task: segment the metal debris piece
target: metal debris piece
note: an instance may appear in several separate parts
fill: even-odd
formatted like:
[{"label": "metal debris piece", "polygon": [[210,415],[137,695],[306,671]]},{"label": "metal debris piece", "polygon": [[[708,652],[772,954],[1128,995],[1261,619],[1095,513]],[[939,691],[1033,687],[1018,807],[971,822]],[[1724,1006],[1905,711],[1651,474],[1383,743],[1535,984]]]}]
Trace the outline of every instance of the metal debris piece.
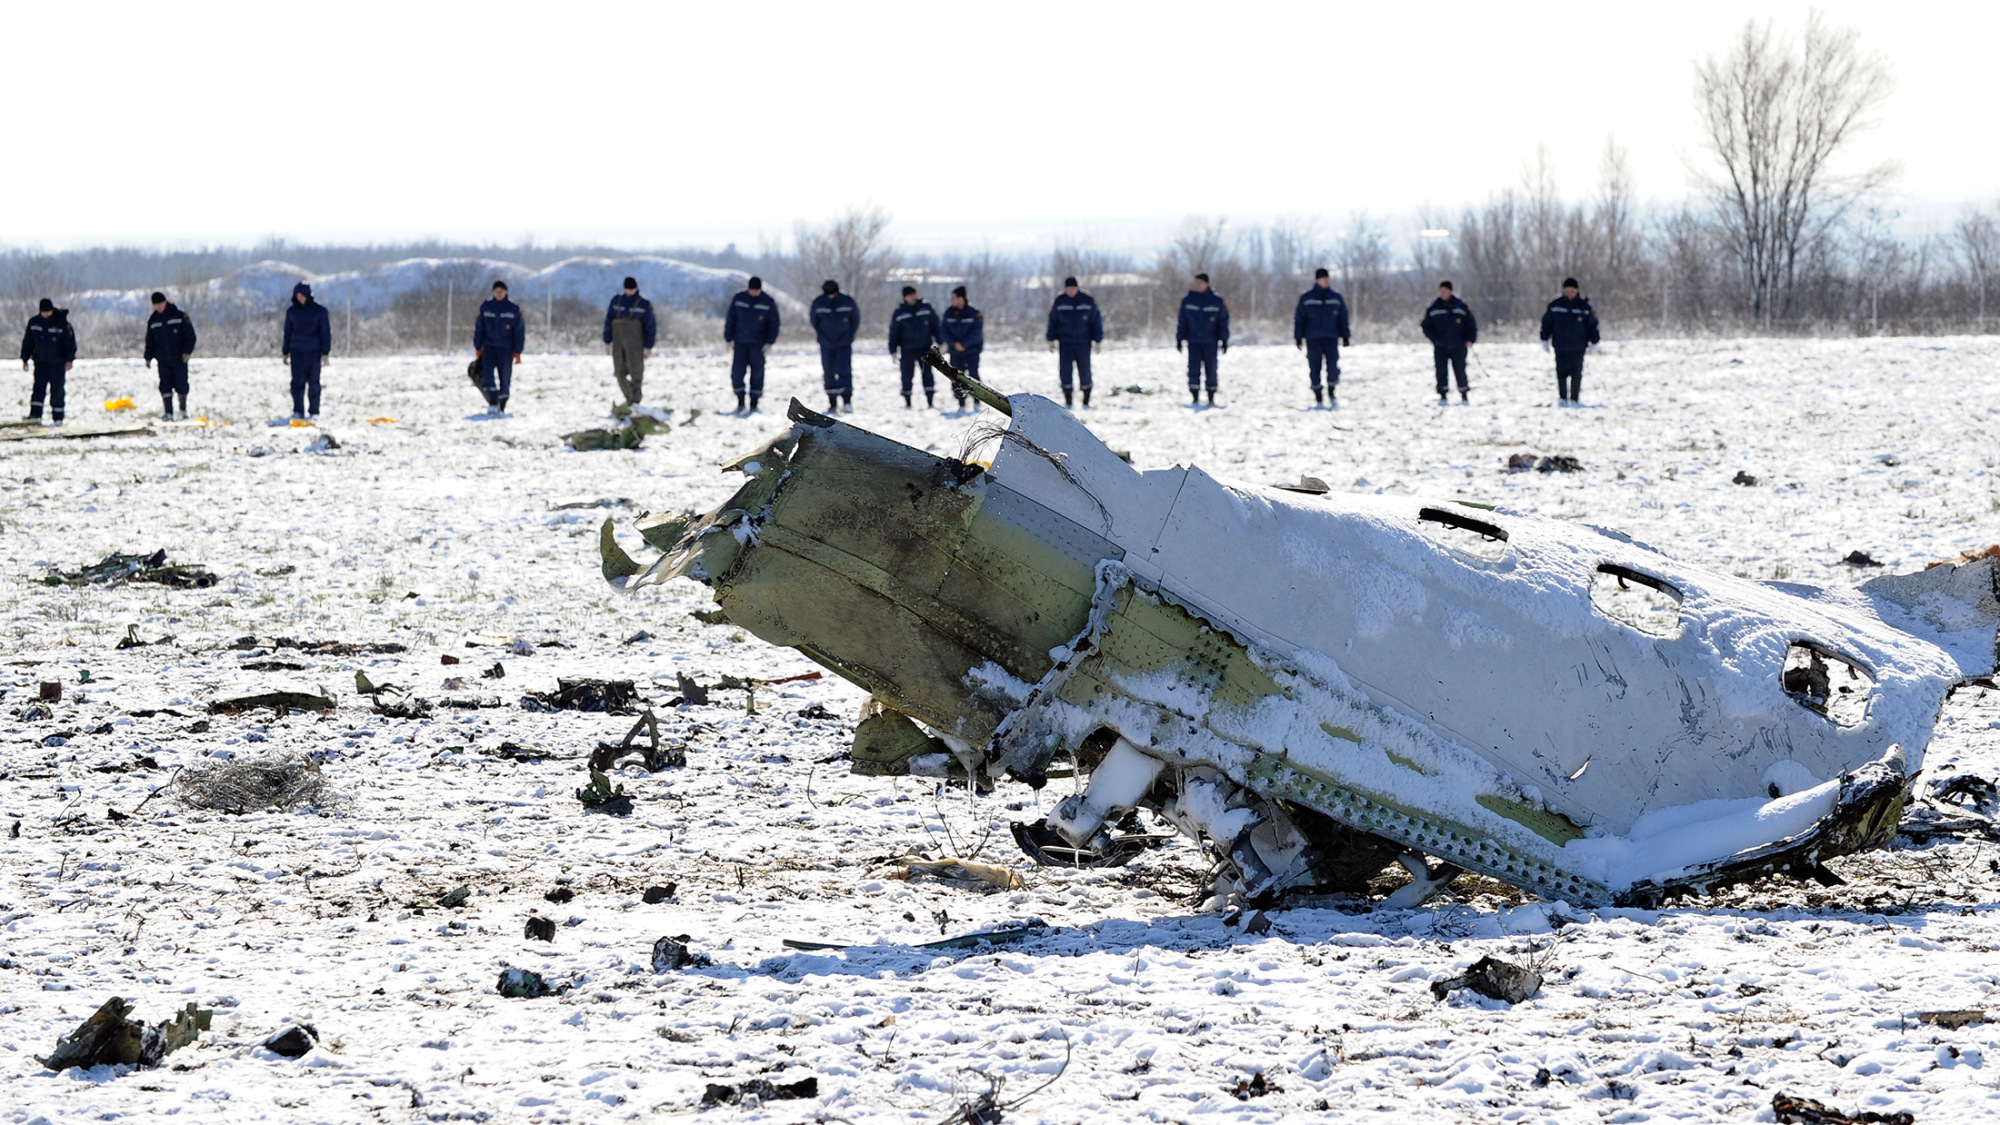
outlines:
[{"label": "metal debris piece", "polygon": [[601,812],[610,815],[627,815],[633,811],[634,805],[621,784],[614,786],[602,770],[590,769],[588,784],[574,793],[587,811]]},{"label": "metal debris piece", "polygon": [[105,1064],[155,1066],[168,1054],[194,1041],[202,1031],[210,1030],[213,1012],[190,1003],[173,1017],[153,1026],[129,1018],[133,1005],[123,998],[112,997],[70,1034],[59,1038],[55,1049],[47,1057],[37,1059],[50,1070],[59,1071],[73,1067],[91,1067]]},{"label": "metal debris piece", "polygon": [[1775,1120],[1783,1125],[1914,1125],[1915,1116],[1907,1112],[1884,1114],[1873,1111],[1865,1111],[1851,1115],[1815,1100],[1782,1093],[1773,1096],[1772,1103]]},{"label": "metal debris piece", "polygon": [[1965,1009],[1918,1012],[1916,1016],[1919,1022],[1954,1030],[1962,1027],[1988,1022],[1988,1013],[1982,1009]]},{"label": "metal debris piece", "polygon": [[98,563],[68,572],[52,569],[40,581],[42,585],[78,587],[89,585],[119,586],[129,583],[153,584],[182,589],[206,589],[216,585],[219,579],[200,564],[167,564],[165,550],[161,549],[148,555],[113,553]]},{"label": "metal debris piece", "polygon": [[525,939],[550,942],[554,940],[556,925],[554,919],[537,915],[532,915],[525,920],[524,935]]},{"label": "metal debris piece", "polygon": [[1436,1000],[1441,1001],[1451,992],[1460,988],[1469,988],[1481,995],[1510,1004],[1518,1004],[1532,997],[1539,989],[1543,980],[1540,972],[1484,955],[1461,975],[1432,983],[1430,988]]},{"label": "metal debris piece", "polygon": [[496,989],[499,994],[509,998],[532,999],[556,994],[560,990],[550,985],[540,974],[530,970],[515,968],[507,968],[501,973]]},{"label": "metal debris piece", "polygon": [[707,967],[713,963],[707,955],[692,953],[688,945],[692,939],[688,934],[669,937],[661,937],[654,944],[651,955],[651,964],[656,972],[667,972],[690,967]]},{"label": "metal debris piece", "polygon": [[956,881],[981,884],[1001,890],[1020,889],[1025,885],[1018,872],[1005,866],[952,857],[933,861],[919,856],[905,856],[889,860],[890,865],[901,869],[903,879],[919,874]]},{"label": "metal debris piece", "polygon": [[[990,945],[1011,944],[1028,938],[1046,935],[1050,930],[1046,923],[1037,917],[1017,923],[940,940],[909,945],[908,948],[926,950],[971,949]],[[788,948],[803,951],[836,951],[864,947],[857,943],[839,943],[793,939],[783,939],[783,945]]]},{"label": "metal debris piece", "polygon": [[814,1098],[819,1094],[817,1077],[808,1077],[787,1083],[777,1083],[767,1079],[757,1078],[734,1084],[707,1084],[701,1105],[705,1108],[720,1105],[737,1105],[753,1107],[769,1101]]},{"label": "metal debris piece", "polygon": [[[712,587],[722,620],[803,655],[873,695],[857,769],[1013,777],[1038,787],[1060,774],[1089,780],[1047,810],[1045,826],[1082,855],[1109,855],[1115,826],[1133,808],[1147,808],[1218,856],[1212,900],[1257,902],[1295,890],[1354,890],[1404,852],[1488,876],[1552,900],[1641,905],[1776,874],[1815,875],[1832,858],[1891,840],[1944,697],[1956,684],[1994,673],[2000,612],[1993,557],[1868,582],[1856,598],[1822,597],[1682,564],[1614,532],[1477,505],[1229,485],[1192,466],[1137,471],[1056,403],[967,384],[997,401],[1009,423],[957,458],[934,456],[792,403],[790,434],[730,463],[741,486],[646,565],[625,554],[608,524],[599,535],[603,575],[626,591],[684,576]],[[1644,630],[1592,600],[1601,567],[1675,603],[1673,626]],[[1802,643],[1847,673],[1823,698],[1786,690],[1787,651]],[[1576,471],[1574,458],[1535,457],[1534,470]]]},{"label": "metal debris piece", "polygon": [[302,1057],[311,1051],[318,1041],[318,1032],[312,1024],[289,1025],[266,1040],[263,1045],[268,1050],[283,1057],[296,1059]]},{"label": "metal debris piece", "polygon": [[639,696],[633,681],[580,678],[559,678],[557,691],[549,692],[530,692],[522,698],[521,705],[526,710],[547,712],[567,710],[616,714],[631,714]]},{"label": "metal debris piece", "polygon": [[213,714],[237,714],[262,708],[269,708],[280,715],[292,710],[305,711],[324,711],[333,709],[337,703],[334,697],[322,688],[318,694],[292,691],[267,692],[217,701],[209,705],[208,711]]}]

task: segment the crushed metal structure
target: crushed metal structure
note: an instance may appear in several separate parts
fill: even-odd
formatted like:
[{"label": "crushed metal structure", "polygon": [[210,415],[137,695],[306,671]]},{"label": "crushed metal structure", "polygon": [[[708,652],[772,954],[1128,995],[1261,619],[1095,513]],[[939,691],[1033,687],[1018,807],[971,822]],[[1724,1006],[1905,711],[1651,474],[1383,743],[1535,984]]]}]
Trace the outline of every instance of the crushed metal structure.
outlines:
[{"label": "crushed metal structure", "polygon": [[1136,851],[1119,831],[1143,807],[1213,847],[1218,896],[1262,901],[1287,890],[1352,891],[1398,860],[1416,877],[1392,902],[1415,903],[1462,868],[1575,904],[1639,904],[1783,871],[1829,879],[1825,859],[1882,845],[1892,836],[1943,700],[1957,684],[1995,671],[1995,559],[1875,579],[1854,592],[1753,581],[1681,564],[1618,533],[1470,504],[1334,494],[1315,481],[1275,488],[1226,483],[1193,466],[1137,471],[1061,407],[1036,395],[999,396],[931,355],[927,362],[1009,418],[990,464],[927,454],[792,403],[790,432],[724,467],[746,481],[707,516],[642,518],[638,531],[665,554],[644,567],[618,546],[608,520],[601,539],[605,577],[627,591],[684,576],[711,586],[722,619],[804,655],[870,692],[877,706],[855,734],[856,772],[960,777],[985,788],[1000,774],[1038,786],[1072,768],[1079,788],[1016,838],[1043,862],[1120,862]]}]

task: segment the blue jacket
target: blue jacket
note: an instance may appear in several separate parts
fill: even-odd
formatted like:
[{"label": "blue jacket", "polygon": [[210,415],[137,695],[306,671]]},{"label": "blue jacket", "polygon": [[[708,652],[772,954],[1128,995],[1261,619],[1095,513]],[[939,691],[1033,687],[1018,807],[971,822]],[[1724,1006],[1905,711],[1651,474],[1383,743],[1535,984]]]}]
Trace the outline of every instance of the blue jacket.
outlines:
[{"label": "blue jacket", "polygon": [[621,291],[610,300],[603,329],[603,343],[612,344],[612,325],[614,320],[625,319],[639,319],[643,322],[644,348],[651,349],[656,346],[657,322],[651,303],[640,293],[628,297]]},{"label": "blue jacket", "polygon": [[74,360],[78,351],[74,329],[67,320],[67,309],[56,309],[51,317],[43,317],[38,313],[29,320],[21,348],[21,358],[23,362],[33,361],[37,366],[66,364]]},{"label": "blue jacket", "polygon": [[1302,294],[1295,309],[1294,334],[1295,341],[1332,339],[1337,338],[1346,343],[1350,335],[1347,309],[1342,295],[1330,287],[1322,288],[1316,285]]},{"label": "blue jacket", "polygon": [[1072,343],[1099,342],[1103,341],[1103,322],[1099,309],[1090,295],[1080,290],[1073,299],[1066,294],[1058,295],[1049,311],[1046,340]]},{"label": "blue jacket", "polygon": [[949,307],[943,312],[940,324],[941,339],[948,357],[954,353],[951,344],[962,344],[966,352],[980,352],[983,348],[983,314],[969,303],[962,308]]},{"label": "blue jacket", "polygon": [[144,359],[149,362],[157,359],[163,363],[176,363],[192,353],[198,340],[191,318],[169,302],[164,310],[152,313],[148,319],[144,347]]},{"label": "blue jacket", "polygon": [[519,306],[507,299],[488,299],[480,307],[473,334],[473,347],[482,351],[488,348],[515,354],[522,353],[525,343],[525,323]]},{"label": "blue jacket", "polygon": [[888,347],[892,351],[902,348],[923,350],[940,340],[938,319],[934,308],[920,299],[913,304],[899,301],[891,317],[888,332]]},{"label": "blue jacket", "polygon": [[[288,357],[295,352],[307,355],[316,353],[322,357],[330,355],[332,339],[330,318],[326,309],[313,301],[310,286],[303,282],[295,285],[293,302],[286,307],[281,343],[281,352]],[[303,305],[296,298],[302,295],[307,299]]]},{"label": "blue jacket", "polygon": [[1551,342],[1555,351],[1584,351],[1588,345],[1599,343],[1599,323],[1588,299],[1580,296],[1573,300],[1561,296],[1549,303],[1542,318],[1540,336],[1542,340]]},{"label": "blue jacket", "polygon": [[780,328],[780,314],[775,301],[766,290],[754,297],[745,289],[733,297],[725,317],[724,341],[742,346],[765,346],[776,344]]},{"label": "blue jacket", "polygon": [[1447,299],[1441,298],[1430,303],[1420,324],[1424,334],[1437,349],[1455,350],[1477,341],[1477,322],[1468,305],[1455,296]]},{"label": "blue jacket", "polygon": [[842,347],[851,346],[858,330],[859,316],[858,307],[852,297],[841,292],[830,297],[823,295],[815,298],[810,304],[810,316],[819,344],[823,347]]},{"label": "blue jacket", "polygon": [[1211,289],[1208,293],[1189,292],[1180,305],[1176,337],[1177,342],[1185,341],[1198,344],[1227,343],[1230,335],[1228,311],[1224,300]]}]

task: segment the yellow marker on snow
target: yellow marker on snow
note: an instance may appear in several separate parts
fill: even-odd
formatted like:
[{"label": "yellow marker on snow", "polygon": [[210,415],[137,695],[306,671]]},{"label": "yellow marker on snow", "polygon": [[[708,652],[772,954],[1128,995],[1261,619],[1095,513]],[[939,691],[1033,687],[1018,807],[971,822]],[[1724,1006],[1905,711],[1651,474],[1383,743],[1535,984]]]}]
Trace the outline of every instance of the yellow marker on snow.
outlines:
[{"label": "yellow marker on snow", "polygon": [[133,400],[129,395],[107,400],[104,404],[104,409],[109,412],[132,410],[136,408]]},{"label": "yellow marker on snow", "polygon": [[289,423],[290,427],[295,428],[312,428],[316,423],[302,419],[292,419]]},{"label": "yellow marker on snow", "polygon": [[369,424],[393,424],[397,421],[392,417],[380,417],[365,419]]}]

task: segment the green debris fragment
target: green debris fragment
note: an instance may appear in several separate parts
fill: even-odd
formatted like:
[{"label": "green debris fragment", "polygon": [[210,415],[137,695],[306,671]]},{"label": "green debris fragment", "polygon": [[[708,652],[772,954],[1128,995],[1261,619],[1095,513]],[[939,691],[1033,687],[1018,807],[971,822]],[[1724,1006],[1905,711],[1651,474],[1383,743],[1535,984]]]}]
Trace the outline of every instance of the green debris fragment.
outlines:
[{"label": "green debris fragment", "polygon": [[234,714],[269,707],[281,715],[291,710],[322,711],[333,709],[336,702],[333,696],[322,687],[318,694],[289,691],[268,692],[216,701],[207,708],[213,714]]},{"label": "green debris fragment", "polygon": [[911,759],[936,754],[950,755],[950,748],[940,739],[926,733],[907,716],[893,710],[883,710],[862,720],[855,730],[851,750],[851,773],[862,776],[903,776],[911,773]]},{"label": "green debris fragment", "polygon": [[633,802],[624,790],[622,784],[615,786],[602,770],[592,769],[589,773],[589,784],[575,791],[575,795],[587,811],[598,811],[613,815],[628,815],[633,809]]},{"label": "green debris fragment", "polygon": [[507,967],[500,976],[496,989],[502,997],[525,999],[533,999],[556,994],[559,990],[551,985],[539,974],[531,970]]},{"label": "green debris fragment", "polygon": [[437,901],[439,906],[443,908],[455,908],[462,907],[469,899],[471,891],[469,886],[462,885],[440,896]]},{"label": "green debris fragment", "polygon": [[73,1067],[87,1068],[105,1064],[155,1066],[168,1054],[194,1041],[201,1032],[211,1029],[212,1010],[198,1009],[192,1002],[172,1018],[152,1027],[129,1017],[133,1004],[123,998],[111,997],[70,1035],[59,1037],[55,1050],[39,1061],[50,1070],[60,1071]]}]

